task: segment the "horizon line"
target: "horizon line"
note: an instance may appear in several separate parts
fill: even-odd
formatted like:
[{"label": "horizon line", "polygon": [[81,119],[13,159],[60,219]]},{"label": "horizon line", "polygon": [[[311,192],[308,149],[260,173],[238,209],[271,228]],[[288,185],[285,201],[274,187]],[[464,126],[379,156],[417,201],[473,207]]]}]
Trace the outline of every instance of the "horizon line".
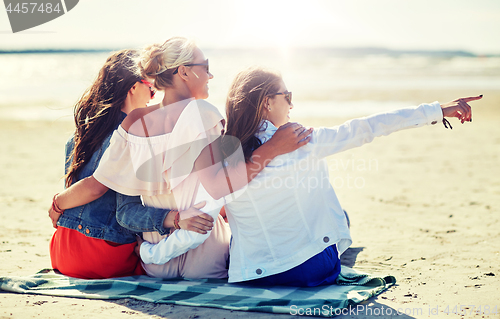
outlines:
[{"label": "horizon line", "polygon": [[[358,47],[343,47],[324,46],[320,47],[293,47],[287,49],[298,51],[308,51],[313,50],[319,53],[328,53],[344,55],[344,54],[353,55],[368,55],[372,54],[387,55],[420,55],[443,56],[485,57],[495,57],[500,56],[500,53],[486,54],[478,54],[463,50],[434,50],[400,49],[392,49],[381,47],[360,46]],[[0,54],[60,54],[83,53],[100,53],[118,51],[124,48],[112,47],[107,48],[103,47],[97,47],[88,49],[80,48],[56,48],[10,49],[0,49]],[[241,47],[232,47],[220,48],[215,47],[213,48],[204,48],[208,51],[270,51],[283,50],[276,47],[247,48]]]}]

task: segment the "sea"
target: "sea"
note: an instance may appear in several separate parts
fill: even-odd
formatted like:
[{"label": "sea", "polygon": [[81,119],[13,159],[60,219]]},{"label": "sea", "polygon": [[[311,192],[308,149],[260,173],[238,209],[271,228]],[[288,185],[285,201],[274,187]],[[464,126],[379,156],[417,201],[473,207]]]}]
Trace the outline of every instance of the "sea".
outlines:
[{"label": "sea", "polygon": [[[294,107],[291,112],[291,118],[356,117],[430,101],[417,101],[419,96],[411,93],[422,91],[450,91],[477,94],[490,90],[500,90],[500,56],[480,56],[464,52],[411,52],[369,49],[349,50],[321,49],[282,49],[209,49],[203,50],[210,63],[210,70],[214,77],[209,83],[210,93],[208,100],[224,114],[226,95],[232,80],[239,71],[250,66],[260,66],[280,71],[288,89],[293,92]],[[99,70],[112,50],[79,50],[0,52],[0,120],[27,120],[72,121],[73,106],[97,75]],[[158,103],[163,96],[160,92],[151,103]]]}]

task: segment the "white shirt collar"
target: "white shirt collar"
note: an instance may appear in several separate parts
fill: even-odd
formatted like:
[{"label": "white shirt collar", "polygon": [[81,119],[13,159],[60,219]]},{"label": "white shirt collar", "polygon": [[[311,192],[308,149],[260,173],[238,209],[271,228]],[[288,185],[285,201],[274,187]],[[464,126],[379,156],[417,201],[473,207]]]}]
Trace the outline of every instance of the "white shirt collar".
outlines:
[{"label": "white shirt collar", "polygon": [[259,131],[256,133],[256,137],[260,139],[262,143],[264,143],[268,141],[274,135],[278,128],[274,126],[271,122],[267,120],[263,120],[261,123]]}]

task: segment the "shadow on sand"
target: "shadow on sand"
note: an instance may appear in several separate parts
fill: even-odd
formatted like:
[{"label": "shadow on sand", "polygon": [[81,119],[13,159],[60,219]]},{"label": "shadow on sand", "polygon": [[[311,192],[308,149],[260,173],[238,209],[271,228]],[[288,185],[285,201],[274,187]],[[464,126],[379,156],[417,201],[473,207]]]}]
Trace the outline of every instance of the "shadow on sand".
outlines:
[{"label": "shadow on sand", "polygon": [[357,257],[358,254],[363,251],[364,247],[349,247],[341,256],[341,264],[348,267],[352,268],[355,264]]}]

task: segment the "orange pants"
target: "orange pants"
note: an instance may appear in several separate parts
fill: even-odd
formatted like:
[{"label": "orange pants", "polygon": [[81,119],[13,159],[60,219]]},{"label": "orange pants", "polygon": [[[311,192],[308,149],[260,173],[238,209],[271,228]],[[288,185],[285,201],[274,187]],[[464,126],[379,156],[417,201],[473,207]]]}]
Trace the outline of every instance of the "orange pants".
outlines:
[{"label": "orange pants", "polygon": [[135,243],[121,245],[103,240],[90,237],[84,235],[75,230],[63,227],[58,227],[55,232],[50,243],[50,255],[53,268],[58,270],[65,275],[85,279],[99,279],[116,277],[120,277],[145,274],[140,262],[140,258],[134,253]]}]

